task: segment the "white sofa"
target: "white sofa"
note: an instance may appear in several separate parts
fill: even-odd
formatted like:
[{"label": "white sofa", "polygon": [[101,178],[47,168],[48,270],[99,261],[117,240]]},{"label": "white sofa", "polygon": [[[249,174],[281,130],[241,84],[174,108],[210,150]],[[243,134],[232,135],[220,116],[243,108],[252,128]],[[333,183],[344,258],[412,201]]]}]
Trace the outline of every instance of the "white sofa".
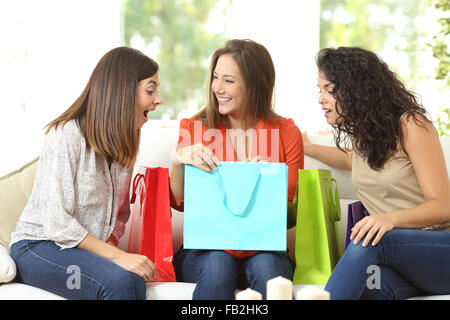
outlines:
[{"label": "white sofa", "polygon": [[[142,130],[141,145],[136,167],[143,165],[155,167],[167,167],[171,170],[171,164],[170,160],[174,151],[178,136],[178,121],[149,121]],[[305,169],[323,168],[331,170],[338,183],[338,188],[340,196],[342,216],[339,223],[340,237],[344,245],[345,238],[347,205],[358,200],[351,184],[350,171],[330,167],[315,159],[305,156]],[[190,300],[196,284],[175,282],[173,283],[150,283],[147,287],[147,300]],[[0,299],[63,299],[58,296],[40,289],[12,281],[7,283],[0,284]],[[179,249],[182,243],[183,213],[173,210],[172,222],[173,226],[173,240],[174,252]],[[441,138],[447,162],[447,168],[450,168],[450,138]],[[332,142],[331,136],[312,136],[310,141],[331,146]],[[293,257],[295,228],[288,230],[288,246]],[[128,222],[124,237],[119,240],[119,247],[126,250],[128,246],[129,224]],[[412,298],[413,299],[450,299],[450,295],[443,296],[432,296]],[[4,254],[0,266],[0,273],[5,271],[8,259]],[[28,183],[22,191],[29,195],[32,183]],[[33,178],[36,163],[34,163],[27,174]],[[0,220],[4,218],[5,214],[0,206]],[[302,286],[294,286],[294,293]],[[2,190],[2,181],[0,177],[0,193]],[[9,273],[16,272],[10,268]]]}]

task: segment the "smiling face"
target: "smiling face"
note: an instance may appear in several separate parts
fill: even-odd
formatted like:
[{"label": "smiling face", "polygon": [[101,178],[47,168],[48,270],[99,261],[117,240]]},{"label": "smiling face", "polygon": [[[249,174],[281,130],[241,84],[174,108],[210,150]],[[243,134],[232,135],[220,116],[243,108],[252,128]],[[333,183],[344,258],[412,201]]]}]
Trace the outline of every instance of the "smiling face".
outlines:
[{"label": "smiling face", "polygon": [[158,91],[159,83],[159,73],[157,72],[152,76],[142,80],[138,82],[136,90],[135,107],[135,120],[136,128],[140,129],[147,120],[147,116],[148,112],[154,111],[158,105],[162,104],[162,101]]},{"label": "smiling face", "polygon": [[230,116],[234,118],[239,118],[243,109],[245,97],[244,93],[245,89],[243,80],[238,66],[232,56],[228,54],[224,54],[219,57],[213,73],[213,79],[211,84],[211,88],[218,102],[220,114]]},{"label": "smiling face", "polygon": [[339,123],[344,120],[340,116],[336,110],[337,106],[336,99],[334,95],[334,91],[335,85],[327,79],[323,73],[319,72],[318,82],[318,86],[320,90],[319,95],[318,103],[322,105],[322,110],[324,110],[326,119],[328,124],[333,125]]}]

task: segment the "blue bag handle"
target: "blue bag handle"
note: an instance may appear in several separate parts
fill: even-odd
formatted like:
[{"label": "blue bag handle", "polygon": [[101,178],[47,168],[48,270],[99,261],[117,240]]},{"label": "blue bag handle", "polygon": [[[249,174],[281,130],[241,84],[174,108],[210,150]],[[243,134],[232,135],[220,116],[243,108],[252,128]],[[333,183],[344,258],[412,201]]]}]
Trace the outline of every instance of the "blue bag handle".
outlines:
[{"label": "blue bag handle", "polygon": [[[223,205],[235,216],[241,217],[245,216],[249,204],[252,198],[257,185],[260,179],[261,173],[261,168],[255,163],[248,165],[227,165],[223,162],[218,168],[217,175],[223,190]],[[245,183],[246,188],[242,188],[242,183]]]}]

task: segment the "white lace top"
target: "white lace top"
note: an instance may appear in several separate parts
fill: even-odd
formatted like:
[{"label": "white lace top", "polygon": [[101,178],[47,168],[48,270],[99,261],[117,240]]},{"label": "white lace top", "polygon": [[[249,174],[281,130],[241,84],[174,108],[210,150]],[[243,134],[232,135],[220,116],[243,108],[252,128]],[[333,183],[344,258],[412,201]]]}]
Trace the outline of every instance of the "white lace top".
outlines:
[{"label": "white lace top", "polygon": [[75,120],[71,120],[63,128],[60,124],[57,130],[52,129],[46,137],[43,149],[40,157],[33,188],[30,198],[11,236],[11,244],[24,239],[35,240],[52,240],[63,249],[77,246],[89,233],[94,236],[104,241],[108,240],[111,234],[118,240],[124,233],[126,223],[130,215],[129,196],[129,189],[133,169],[120,166],[117,162],[113,162],[109,168],[107,160],[88,146]]}]

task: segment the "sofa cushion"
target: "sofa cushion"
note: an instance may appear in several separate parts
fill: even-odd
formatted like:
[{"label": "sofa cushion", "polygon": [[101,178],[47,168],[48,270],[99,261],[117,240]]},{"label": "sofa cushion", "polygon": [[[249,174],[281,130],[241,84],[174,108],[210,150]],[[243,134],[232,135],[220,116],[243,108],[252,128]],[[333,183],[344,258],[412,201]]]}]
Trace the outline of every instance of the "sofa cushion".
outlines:
[{"label": "sofa cushion", "polygon": [[0,244],[0,283],[6,283],[11,281],[15,278],[16,274],[16,266],[14,261],[10,256],[7,248]]},{"label": "sofa cushion", "polygon": [[0,178],[0,242],[5,248],[9,248],[11,237],[11,233],[15,230],[16,224],[31,194],[38,162],[38,157],[21,168],[7,175]]},{"label": "sofa cushion", "polygon": [[146,300],[192,300],[193,292],[196,286],[196,283],[176,282],[153,282],[148,284],[147,285],[146,296]]},{"label": "sofa cushion", "polygon": [[65,299],[57,295],[39,288],[24,284],[20,283],[13,282],[9,283],[0,285],[0,300],[65,300]]}]

